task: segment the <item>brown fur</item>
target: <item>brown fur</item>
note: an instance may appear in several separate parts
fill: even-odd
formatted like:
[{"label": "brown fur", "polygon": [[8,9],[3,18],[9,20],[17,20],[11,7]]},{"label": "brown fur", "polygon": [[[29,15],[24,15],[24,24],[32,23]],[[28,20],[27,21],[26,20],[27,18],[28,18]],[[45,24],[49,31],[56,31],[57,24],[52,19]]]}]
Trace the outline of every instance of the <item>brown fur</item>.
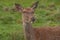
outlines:
[{"label": "brown fur", "polygon": [[34,29],[36,40],[60,40],[60,27],[45,27],[41,28],[34,28]]}]

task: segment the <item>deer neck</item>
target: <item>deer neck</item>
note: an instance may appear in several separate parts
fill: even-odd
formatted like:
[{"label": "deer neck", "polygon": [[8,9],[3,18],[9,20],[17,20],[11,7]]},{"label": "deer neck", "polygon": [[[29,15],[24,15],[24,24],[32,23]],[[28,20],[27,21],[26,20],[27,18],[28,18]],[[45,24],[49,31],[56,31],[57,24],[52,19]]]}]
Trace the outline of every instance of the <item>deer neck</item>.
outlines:
[{"label": "deer neck", "polygon": [[34,32],[32,26],[31,22],[27,22],[26,18],[23,16],[22,18],[23,22],[23,26],[25,38],[27,40],[35,40]]}]

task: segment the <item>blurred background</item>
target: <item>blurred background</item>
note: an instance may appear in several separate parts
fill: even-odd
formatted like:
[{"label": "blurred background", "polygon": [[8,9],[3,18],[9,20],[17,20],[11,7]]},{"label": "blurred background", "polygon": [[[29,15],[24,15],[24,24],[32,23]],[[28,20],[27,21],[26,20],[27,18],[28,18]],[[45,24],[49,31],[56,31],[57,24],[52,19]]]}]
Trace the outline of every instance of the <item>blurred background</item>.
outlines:
[{"label": "blurred background", "polygon": [[33,24],[33,27],[42,27],[46,26],[44,27],[48,26],[55,27],[55,26],[59,26],[60,24],[60,0],[0,0],[0,40],[24,40],[23,30],[22,23],[22,17],[21,19],[22,16],[20,12],[13,10],[9,10],[13,8],[14,8],[14,4],[16,3],[20,4],[25,8],[31,6],[32,4],[33,3],[37,1],[39,1],[39,4],[36,10],[35,11],[35,15],[34,13],[36,20]]}]

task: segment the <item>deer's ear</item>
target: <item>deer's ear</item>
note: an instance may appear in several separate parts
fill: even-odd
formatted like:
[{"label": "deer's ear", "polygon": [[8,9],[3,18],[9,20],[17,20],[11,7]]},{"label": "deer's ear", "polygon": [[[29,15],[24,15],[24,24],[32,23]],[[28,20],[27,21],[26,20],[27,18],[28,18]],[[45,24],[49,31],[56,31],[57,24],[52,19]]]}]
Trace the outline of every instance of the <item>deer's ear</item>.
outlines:
[{"label": "deer's ear", "polygon": [[39,1],[38,1],[34,3],[32,3],[34,4],[30,7],[34,9],[37,8]]},{"label": "deer's ear", "polygon": [[18,11],[22,11],[23,9],[23,7],[19,4],[15,3],[15,9]]}]

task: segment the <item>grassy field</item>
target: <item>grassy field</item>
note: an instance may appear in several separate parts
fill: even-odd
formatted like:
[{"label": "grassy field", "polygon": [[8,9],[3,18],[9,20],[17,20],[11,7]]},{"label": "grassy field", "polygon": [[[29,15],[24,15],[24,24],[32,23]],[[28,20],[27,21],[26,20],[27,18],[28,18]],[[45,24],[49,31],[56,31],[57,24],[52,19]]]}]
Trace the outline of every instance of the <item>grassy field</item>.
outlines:
[{"label": "grassy field", "polygon": [[33,26],[36,27],[41,27],[46,26],[44,27],[48,26],[52,26],[50,27],[55,26],[59,26],[60,24],[60,0],[0,0],[0,40],[24,40],[23,31],[22,22],[21,17],[21,13],[18,13],[20,12],[10,10],[8,11],[5,10],[6,7],[11,8],[9,9],[13,8],[14,4],[17,3],[21,4],[24,8],[25,6],[25,8],[30,6],[30,4],[31,6],[33,2],[38,1],[39,1],[39,3],[38,7],[35,12],[35,14],[36,20],[34,24],[33,22]]}]

